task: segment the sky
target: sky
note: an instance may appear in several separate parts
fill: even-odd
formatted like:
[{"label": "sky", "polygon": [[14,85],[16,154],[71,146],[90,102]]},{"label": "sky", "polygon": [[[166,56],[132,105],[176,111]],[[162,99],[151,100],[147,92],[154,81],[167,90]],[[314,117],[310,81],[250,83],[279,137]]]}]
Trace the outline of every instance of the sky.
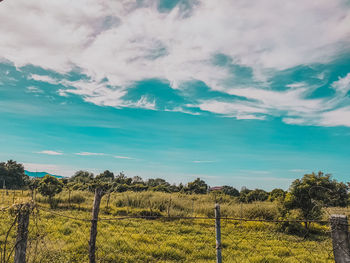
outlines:
[{"label": "sky", "polygon": [[44,171],[69,177],[81,169],[99,173],[107,169],[117,173],[124,171],[127,176],[140,176],[146,179],[160,177],[172,183],[186,183],[199,177],[212,186],[227,185],[270,190],[277,187],[287,189],[291,182],[307,173],[322,171],[341,181],[349,181],[350,160],[350,0],[297,0],[293,1],[267,0],[220,0],[74,0],[32,0],[4,0],[0,5],[0,161],[12,159],[22,163],[29,171]]}]

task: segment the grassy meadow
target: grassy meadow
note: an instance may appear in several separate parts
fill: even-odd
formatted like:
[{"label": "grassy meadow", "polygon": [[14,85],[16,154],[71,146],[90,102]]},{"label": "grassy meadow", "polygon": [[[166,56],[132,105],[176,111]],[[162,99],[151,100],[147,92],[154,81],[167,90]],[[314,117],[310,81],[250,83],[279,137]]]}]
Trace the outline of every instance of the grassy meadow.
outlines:
[{"label": "grassy meadow", "polygon": [[[214,217],[214,202],[220,203],[223,216],[235,218],[278,220],[278,206],[276,202],[263,202],[247,204],[240,204],[233,198],[227,196],[172,194],[156,192],[126,192],[124,193],[114,193],[102,199],[97,241],[97,258],[99,262],[215,262],[215,219],[177,219],[172,217]],[[222,219],[222,244],[223,262],[282,262],[317,262],[333,262],[333,257],[328,224],[313,223],[307,236],[303,235],[292,235],[279,231],[279,223]],[[28,249],[28,262],[88,262],[88,246],[91,210],[94,195],[89,192],[76,191],[70,192],[64,191],[57,196],[57,209],[50,209],[46,199],[39,194],[35,197],[40,208],[34,211],[30,223]],[[8,191],[8,195],[2,193],[0,209],[17,202],[23,202],[31,199],[31,193],[27,191]],[[0,244],[3,249],[5,237],[15,217],[5,210],[0,213]],[[161,218],[155,219],[126,218],[130,216],[156,216]],[[16,230],[13,226],[9,238],[9,244],[13,244]],[[325,212],[325,219],[332,210],[340,213],[339,209],[333,208]],[[343,208],[342,213],[349,212]]]}]

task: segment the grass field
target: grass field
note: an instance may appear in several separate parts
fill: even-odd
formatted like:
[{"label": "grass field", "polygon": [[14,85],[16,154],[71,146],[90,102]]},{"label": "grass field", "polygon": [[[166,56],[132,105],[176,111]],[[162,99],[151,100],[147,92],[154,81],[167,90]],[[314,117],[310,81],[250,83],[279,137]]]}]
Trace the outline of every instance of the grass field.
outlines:
[{"label": "grass field", "polygon": [[[224,216],[250,218],[268,218],[275,219],[277,208],[276,203],[268,202],[242,205],[237,203],[231,198],[206,195],[184,195],[149,192],[137,193],[128,193],[113,193],[109,199],[109,203],[107,208],[107,195],[103,199],[98,229],[97,246],[97,258],[99,262],[215,262],[215,231],[213,219],[172,219],[167,217],[186,216],[212,216],[215,199],[219,202]],[[268,222],[228,220],[222,219],[223,262],[282,262],[313,262],[333,262],[331,242],[327,224],[312,224],[310,233],[307,237],[286,234],[278,231],[278,223]],[[88,262],[88,246],[91,210],[93,195],[87,192],[72,192],[69,199],[69,194],[66,190],[56,197],[60,200],[57,209],[51,210],[43,196],[37,195],[38,204],[40,208],[31,215],[28,254],[29,262]],[[0,241],[3,249],[5,236],[14,218],[6,210],[0,213]],[[18,191],[13,198],[13,191],[9,191],[9,195],[4,194],[1,207],[11,206],[13,199],[17,202],[31,199],[31,193]],[[126,218],[126,216],[159,215],[163,218],[153,219]],[[10,243],[14,241],[16,228],[10,231]]]}]

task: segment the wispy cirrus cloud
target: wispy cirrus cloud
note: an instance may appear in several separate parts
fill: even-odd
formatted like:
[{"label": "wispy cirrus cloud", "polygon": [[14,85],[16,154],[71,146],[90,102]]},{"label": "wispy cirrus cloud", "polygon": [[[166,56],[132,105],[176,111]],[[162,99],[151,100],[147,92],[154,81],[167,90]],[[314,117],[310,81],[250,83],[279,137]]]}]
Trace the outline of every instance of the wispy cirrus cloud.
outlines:
[{"label": "wispy cirrus cloud", "polygon": [[41,89],[37,87],[31,86],[30,86],[26,88],[26,91],[29,93],[41,94],[45,92]]},{"label": "wispy cirrus cloud", "polygon": [[113,158],[120,159],[134,160],[136,159],[131,157],[125,156],[116,155],[112,157],[115,157]]},{"label": "wispy cirrus cloud", "polygon": [[78,152],[80,153],[75,153],[75,155],[84,156],[104,156],[107,154],[101,153],[86,152]]},{"label": "wispy cirrus cloud", "polygon": [[54,155],[63,155],[63,153],[58,151],[48,150],[42,150],[44,151],[34,152],[39,154]]}]

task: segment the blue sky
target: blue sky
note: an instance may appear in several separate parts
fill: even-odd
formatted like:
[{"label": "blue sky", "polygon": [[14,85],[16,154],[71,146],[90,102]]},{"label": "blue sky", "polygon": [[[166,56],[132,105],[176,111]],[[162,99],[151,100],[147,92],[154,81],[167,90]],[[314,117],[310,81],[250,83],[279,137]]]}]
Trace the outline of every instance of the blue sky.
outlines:
[{"label": "blue sky", "polygon": [[124,171],[128,176],[161,177],[173,182],[188,182],[199,176],[212,186],[225,184],[242,187],[271,189],[277,187],[287,188],[291,181],[309,172],[321,170],[332,174],[338,180],[349,181],[350,161],[350,7],[348,1],[295,1],[286,5],[277,0],[233,1],[145,1],[43,1],[3,1],[0,5],[0,116],[0,160],[14,159],[23,163],[28,170],[45,171],[70,177],[79,168],[97,173],[107,169],[117,172]]}]

